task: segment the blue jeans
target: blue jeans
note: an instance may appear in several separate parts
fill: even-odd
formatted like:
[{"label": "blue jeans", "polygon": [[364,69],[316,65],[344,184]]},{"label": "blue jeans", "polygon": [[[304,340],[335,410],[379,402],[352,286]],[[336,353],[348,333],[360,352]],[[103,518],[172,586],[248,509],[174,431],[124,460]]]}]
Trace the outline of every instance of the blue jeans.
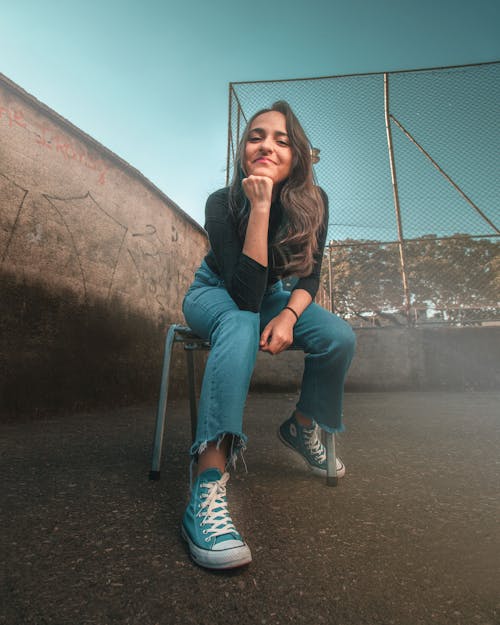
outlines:
[{"label": "blue jeans", "polygon": [[[280,313],[290,299],[290,292],[283,290],[282,282],[277,282],[266,291],[260,313],[240,310],[228,293],[221,278],[203,261],[183,301],[183,312],[189,326],[200,336],[210,340],[211,348],[207,361],[200,397],[196,438],[191,450],[193,456],[202,452],[210,440],[220,443],[225,435],[233,435],[232,458],[245,445],[247,438],[243,432],[242,424],[244,407],[259,347],[260,334],[269,321]],[[312,302],[302,314],[294,327],[294,345],[305,351],[305,363],[299,400],[296,406],[301,413],[312,419],[328,432],[343,431],[342,412],[344,380],[354,352],[355,336],[351,328],[345,321]]]}]

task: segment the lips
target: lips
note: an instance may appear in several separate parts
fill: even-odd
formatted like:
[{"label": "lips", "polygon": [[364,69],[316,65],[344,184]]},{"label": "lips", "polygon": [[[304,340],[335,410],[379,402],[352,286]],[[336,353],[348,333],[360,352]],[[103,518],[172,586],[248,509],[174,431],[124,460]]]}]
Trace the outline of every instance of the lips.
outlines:
[{"label": "lips", "polygon": [[265,157],[259,157],[252,162],[257,163],[264,163],[275,164],[272,160]]}]

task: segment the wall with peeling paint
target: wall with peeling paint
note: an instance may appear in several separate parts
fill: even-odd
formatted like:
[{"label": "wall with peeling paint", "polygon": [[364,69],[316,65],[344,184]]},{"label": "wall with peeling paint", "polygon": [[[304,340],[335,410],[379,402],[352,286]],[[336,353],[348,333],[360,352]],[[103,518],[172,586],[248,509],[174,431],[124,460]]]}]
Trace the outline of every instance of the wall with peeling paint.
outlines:
[{"label": "wall with peeling paint", "polygon": [[153,398],[157,391],[164,327],[170,321],[182,321],[181,300],[208,245],[203,229],[135,169],[0,74],[0,370],[1,380],[0,411],[4,414],[32,413]]}]

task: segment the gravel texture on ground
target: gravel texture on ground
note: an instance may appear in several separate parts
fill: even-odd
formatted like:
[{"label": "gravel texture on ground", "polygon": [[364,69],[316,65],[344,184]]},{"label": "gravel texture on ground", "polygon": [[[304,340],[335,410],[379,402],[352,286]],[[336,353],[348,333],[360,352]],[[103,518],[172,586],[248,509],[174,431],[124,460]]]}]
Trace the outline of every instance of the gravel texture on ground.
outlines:
[{"label": "gravel texture on ground", "polygon": [[1,587],[0,625],[212,625],[234,623],[241,625],[324,624],[333,625],[495,625],[500,622],[499,465],[500,393],[400,393],[347,394],[345,404],[346,431],[337,437],[339,453],[348,470],[337,488],[330,488],[306,470],[299,459],[278,441],[275,430],[294,408],[295,394],[253,392],[248,399],[244,425],[250,441],[245,456],[248,473],[240,461],[228,484],[228,500],[233,519],[252,550],[253,564],[235,572],[210,572],[193,565],[180,535],[180,522],[188,494],[189,466],[189,421],[187,401],[170,402],[161,481],[148,481],[156,407],[150,406],[5,423],[0,426]]}]

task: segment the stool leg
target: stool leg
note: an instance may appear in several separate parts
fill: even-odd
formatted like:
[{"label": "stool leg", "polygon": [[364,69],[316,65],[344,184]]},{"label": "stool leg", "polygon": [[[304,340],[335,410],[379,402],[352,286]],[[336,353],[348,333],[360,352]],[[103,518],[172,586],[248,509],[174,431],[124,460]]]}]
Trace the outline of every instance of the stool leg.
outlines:
[{"label": "stool leg", "polygon": [[189,399],[190,403],[191,433],[192,442],[195,441],[197,426],[197,405],[196,398],[195,377],[193,351],[193,349],[188,347],[184,350],[186,351],[188,377]]},{"label": "stool leg", "polygon": [[152,467],[149,476],[150,480],[160,480],[160,467],[166,415],[166,410],[169,385],[169,374],[172,351],[177,325],[173,324],[168,330],[165,342],[164,356],[161,380],[160,394],[157,412],[156,428],[155,433],[153,451]]},{"label": "stool leg", "polygon": [[335,436],[334,433],[325,433],[326,443],[327,465],[327,486],[337,486],[338,482],[336,464]]}]

